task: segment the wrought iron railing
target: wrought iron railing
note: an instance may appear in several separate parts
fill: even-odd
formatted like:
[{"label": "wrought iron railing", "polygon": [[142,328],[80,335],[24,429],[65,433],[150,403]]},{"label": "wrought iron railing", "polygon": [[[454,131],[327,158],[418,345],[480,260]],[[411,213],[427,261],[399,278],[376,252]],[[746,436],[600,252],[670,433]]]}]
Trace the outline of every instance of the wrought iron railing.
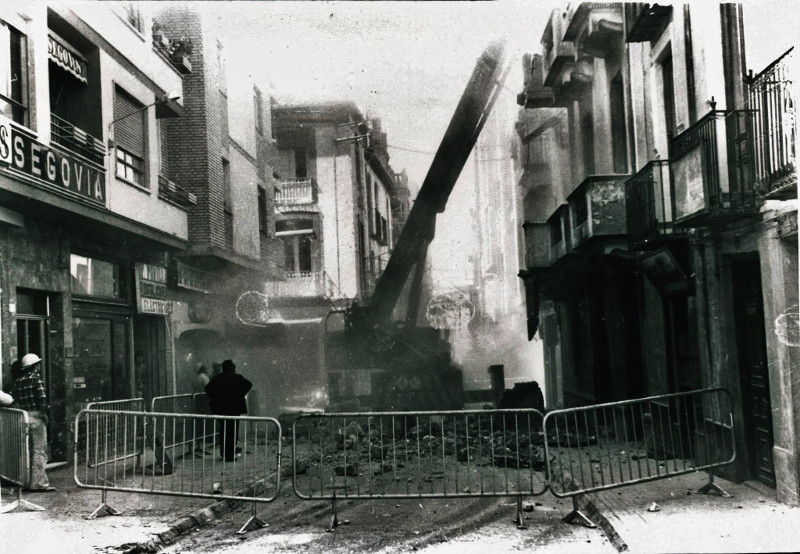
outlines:
[{"label": "wrought iron railing", "polygon": [[668,160],[652,160],[634,176],[625,182],[627,231],[629,242],[632,247],[640,246],[650,240],[673,233],[672,216],[672,207],[670,199],[670,177]]},{"label": "wrought iron railing", "polygon": [[68,150],[79,155],[100,166],[104,166],[105,162],[106,149],[102,141],[54,114],[51,114],[51,139],[52,143],[62,146]]},{"label": "wrought iron railing", "polygon": [[[712,110],[691,127],[674,138],[670,144],[670,162],[672,170],[673,198],[673,212],[676,221],[694,219],[700,216],[711,217],[747,213],[755,210],[754,180],[753,174],[751,114],[750,110]],[[724,139],[725,143],[720,143],[720,136]]]},{"label": "wrought iron railing", "polygon": [[793,80],[789,72],[793,50],[792,48],[750,81],[749,92],[749,101],[753,116],[754,158],[757,191],[766,196],[775,196],[779,195],[796,196],[797,187],[795,106],[793,92]]},{"label": "wrought iron railing", "polygon": [[314,183],[312,179],[304,179],[300,180],[296,180],[282,181],[279,186],[280,190],[276,192],[275,197],[276,204],[290,205],[295,204],[306,204],[314,202]]},{"label": "wrought iron railing", "polygon": [[196,204],[197,199],[195,195],[187,191],[165,177],[159,176],[158,181],[159,185],[158,192],[158,196],[163,199],[179,206],[187,209]]},{"label": "wrought iron railing", "polygon": [[286,272],[286,279],[283,281],[268,281],[266,284],[266,294],[269,296],[282,297],[321,297],[325,295],[325,282],[323,272],[301,271],[296,272]]}]

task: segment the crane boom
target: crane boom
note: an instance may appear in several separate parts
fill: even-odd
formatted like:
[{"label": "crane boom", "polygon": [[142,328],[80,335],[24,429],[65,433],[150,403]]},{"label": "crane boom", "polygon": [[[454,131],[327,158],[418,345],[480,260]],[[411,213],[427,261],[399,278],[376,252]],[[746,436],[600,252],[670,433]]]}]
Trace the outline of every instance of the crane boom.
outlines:
[{"label": "crane boom", "polygon": [[450,194],[490,113],[507,71],[503,69],[505,45],[499,41],[489,45],[479,58],[412,207],[406,222],[385,269],[377,282],[366,311],[369,324],[374,326],[389,320],[410,272],[415,265],[424,262],[428,246],[435,236],[436,215],[444,211]]}]

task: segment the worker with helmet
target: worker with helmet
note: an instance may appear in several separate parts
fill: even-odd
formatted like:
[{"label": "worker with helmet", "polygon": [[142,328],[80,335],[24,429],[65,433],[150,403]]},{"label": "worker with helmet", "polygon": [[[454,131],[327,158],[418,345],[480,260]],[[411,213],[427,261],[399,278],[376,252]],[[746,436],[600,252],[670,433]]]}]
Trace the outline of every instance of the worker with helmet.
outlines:
[{"label": "worker with helmet", "polygon": [[47,459],[47,437],[48,411],[49,407],[44,386],[39,369],[42,361],[38,355],[29,352],[21,358],[21,373],[12,386],[13,395],[16,401],[16,406],[28,413],[32,452],[31,473],[29,487],[29,491],[53,491],[56,489],[50,486],[45,470]]}]

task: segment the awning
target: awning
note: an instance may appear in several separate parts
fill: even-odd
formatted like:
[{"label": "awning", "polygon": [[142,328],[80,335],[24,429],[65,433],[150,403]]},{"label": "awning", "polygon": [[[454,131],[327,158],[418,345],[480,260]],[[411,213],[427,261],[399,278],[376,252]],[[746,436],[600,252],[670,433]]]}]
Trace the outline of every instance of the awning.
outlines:
[{"label": "awning", "polygon": [[63,39],[52,31],[48,31],[48,56],[50,60],[82,82],[87,84],[87,60]]}]

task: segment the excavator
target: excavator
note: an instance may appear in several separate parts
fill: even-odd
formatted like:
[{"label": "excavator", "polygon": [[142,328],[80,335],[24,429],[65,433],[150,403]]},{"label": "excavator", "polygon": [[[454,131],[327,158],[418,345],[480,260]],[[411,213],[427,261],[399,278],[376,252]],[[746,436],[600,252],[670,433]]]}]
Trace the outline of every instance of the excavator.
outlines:
[{"label": "excavator", "polygon": [[[462,408],[464,403],[463,373],[452,362],[450,348],[440,329],[418,325],[424,273],[429,246],[434,238],[437,214],[444,212],[448,199],[493,107],[508,71],[504,60],[505,44],[494,41],[480,56],[453,115],[386,266],[368,300],[362,306],[354,302],[345,312],[343,329],[333,325],[326,335],[326,361],[331,409],[349,410],[366,408],[384,411],[409,411]],[[401,296],[409,300],[404,316],[397,303]]]}]

